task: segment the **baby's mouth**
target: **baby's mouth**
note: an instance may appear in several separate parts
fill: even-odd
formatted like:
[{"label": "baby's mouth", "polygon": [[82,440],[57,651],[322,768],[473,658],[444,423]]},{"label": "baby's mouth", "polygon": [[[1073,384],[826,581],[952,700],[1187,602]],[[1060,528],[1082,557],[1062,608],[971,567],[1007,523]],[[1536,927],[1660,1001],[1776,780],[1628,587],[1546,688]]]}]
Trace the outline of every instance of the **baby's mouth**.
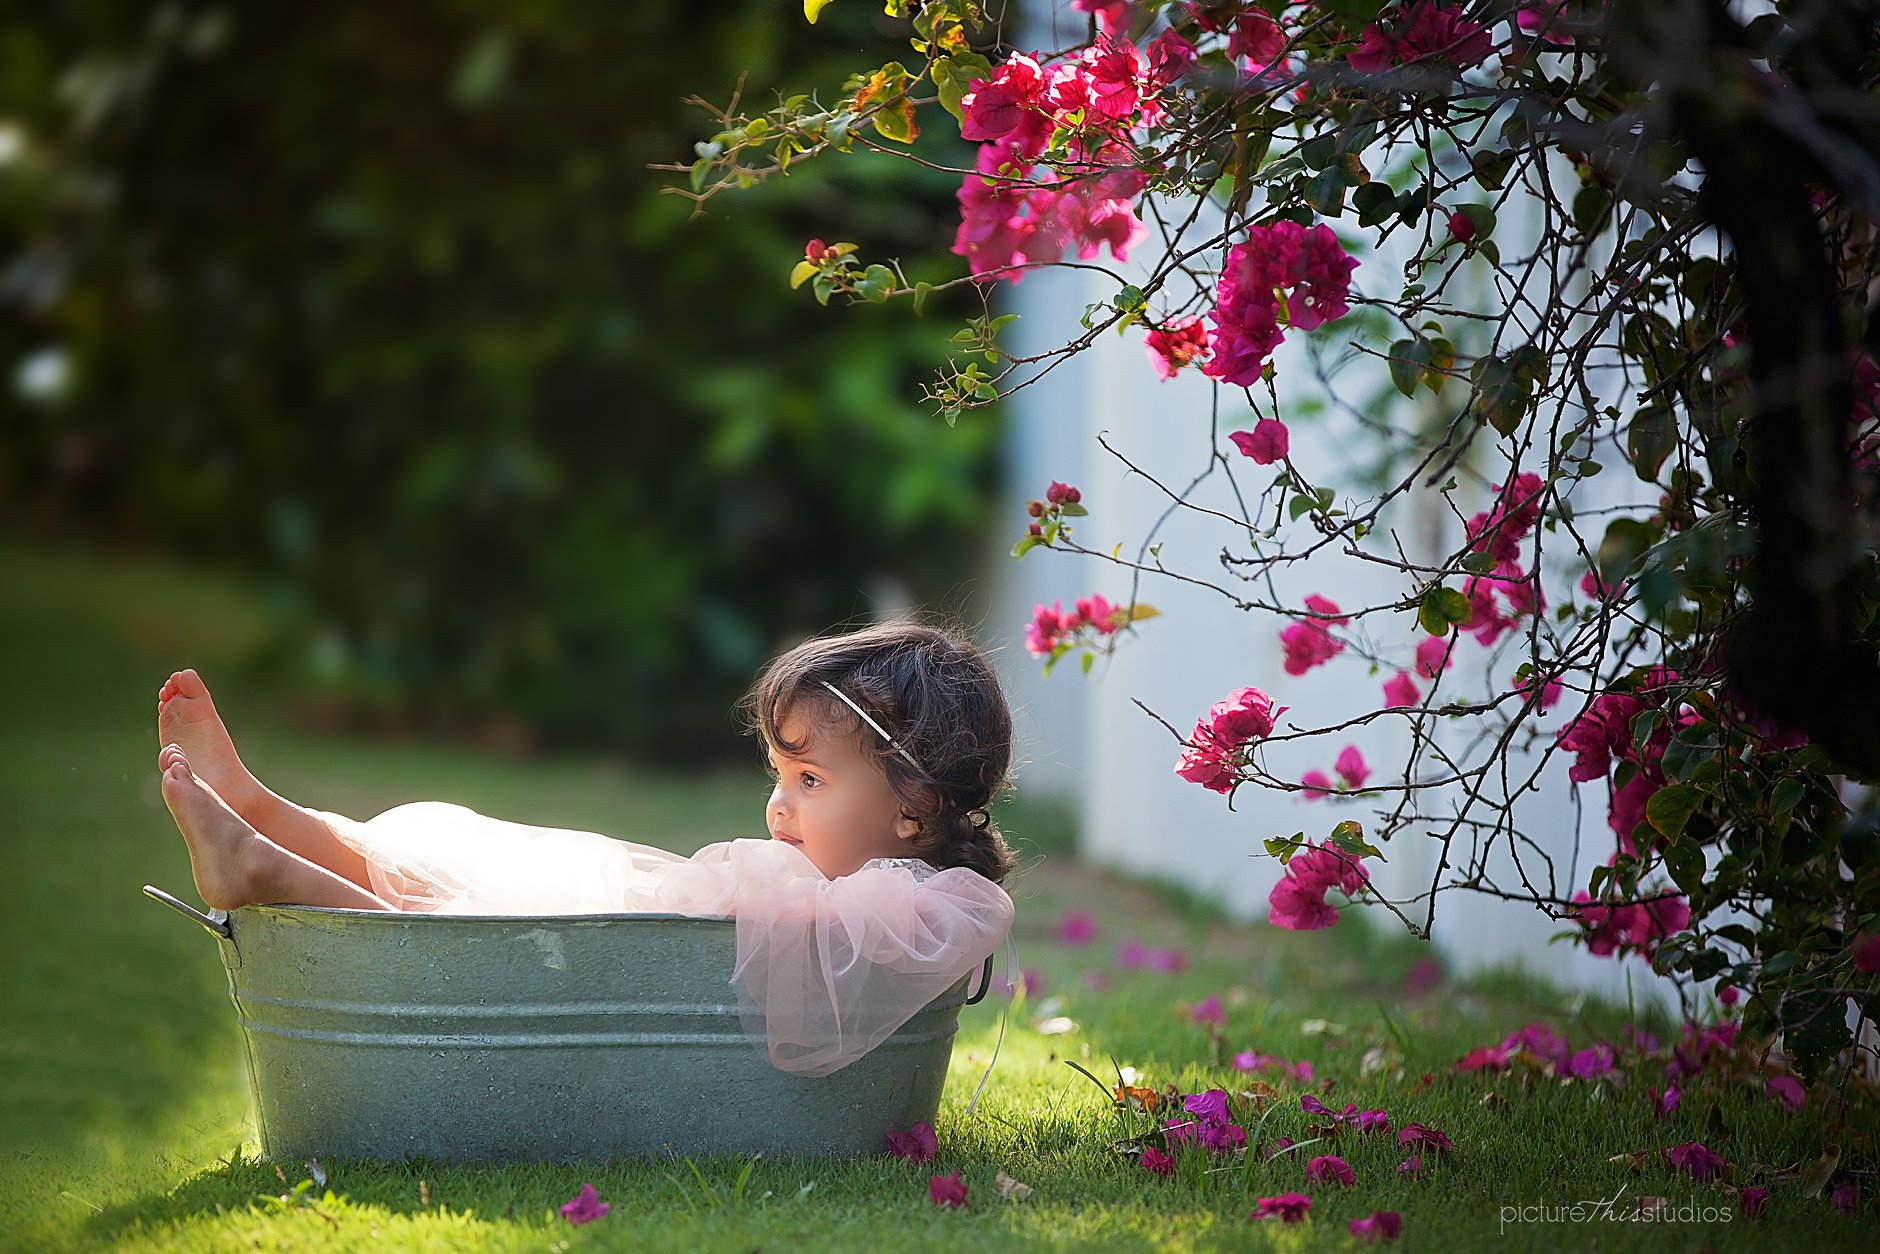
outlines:
[{"label": "baby's mouth", "polygon": [[774,838],[793,845],[800,845],[802,842],[798,839],[787,836],[774,830],[771,833]]}]

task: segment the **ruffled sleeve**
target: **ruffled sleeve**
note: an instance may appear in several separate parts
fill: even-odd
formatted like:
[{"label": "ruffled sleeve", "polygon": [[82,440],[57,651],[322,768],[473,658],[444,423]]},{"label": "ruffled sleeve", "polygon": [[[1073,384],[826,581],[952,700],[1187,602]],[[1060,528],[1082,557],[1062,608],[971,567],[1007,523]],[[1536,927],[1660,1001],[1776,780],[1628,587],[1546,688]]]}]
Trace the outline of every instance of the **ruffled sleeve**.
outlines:
[{"label": "ruffled sleeve", "polygon": [[1008,936],[1015,912],[1010,898],[996,883],[964,867],[937,871],[903,860],[880,861],[833,880],[823,878],[799,851],[777,842],[735,841],[730,846],[755,846],[730,860],[755,874],[736,896],[737,957],[732,979],[747,1017],[761,1020],[771,1062],[784,1071],[814,1076],[828,1075],[863,1056],[997,949]]}]

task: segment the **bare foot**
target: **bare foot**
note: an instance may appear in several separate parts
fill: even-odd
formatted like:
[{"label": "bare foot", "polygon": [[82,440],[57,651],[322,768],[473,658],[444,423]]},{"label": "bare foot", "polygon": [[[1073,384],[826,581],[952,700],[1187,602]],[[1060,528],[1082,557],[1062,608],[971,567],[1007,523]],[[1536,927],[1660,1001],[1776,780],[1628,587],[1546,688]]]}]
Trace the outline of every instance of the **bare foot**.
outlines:
[{"label": "bare foot", "polygon": [[163,797],[188,845],[195,884],[203,901],[214,908],[228,910],[258,902],[261,889],[256,865],[265,860],[264,839],[203,780],[194,774],[184,751],[172,743],[159,752]]},{"label": "bare foot", "polygon": [[189,668],[172,674],[159,692],[158,743],[178,746],[188,758],[191,771],[239,814],[246,814],[266,790],[242,763],[206,687],[196,671]]}]

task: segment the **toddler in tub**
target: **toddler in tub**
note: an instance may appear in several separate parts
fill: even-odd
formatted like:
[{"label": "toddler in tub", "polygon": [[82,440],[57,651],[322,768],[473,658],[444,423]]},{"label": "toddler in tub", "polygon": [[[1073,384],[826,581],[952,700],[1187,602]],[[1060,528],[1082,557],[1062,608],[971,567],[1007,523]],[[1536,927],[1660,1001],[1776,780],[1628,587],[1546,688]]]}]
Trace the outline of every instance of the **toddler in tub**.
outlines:
[{"label": "toddler in tub", "polygon": [[782,1070],[827,1075],[866,1053],[1005,942],[1014,905],[1000,885],[1013,860],[986,807],[1008,780],[1012,719],[995,675],[980,651],[945,629],[902,618],[854,632],[810,640],[769,662],[739,705],[776,781],[765,806],[768,837],[709,844],[690,857],[596,833],[507,822],[442,800],[403,804],[364,822],[296,804],[271,792],[244,767],[201,679],[192,669],[173,674],[160,691],[158,719],[163,796],[187,843],[197,890],[212,908],[281,903],[352,909],[530,915],[635,912],[736,916],[737,955],[732,980],[744,1008],[762,1015],[770,1058]]}]

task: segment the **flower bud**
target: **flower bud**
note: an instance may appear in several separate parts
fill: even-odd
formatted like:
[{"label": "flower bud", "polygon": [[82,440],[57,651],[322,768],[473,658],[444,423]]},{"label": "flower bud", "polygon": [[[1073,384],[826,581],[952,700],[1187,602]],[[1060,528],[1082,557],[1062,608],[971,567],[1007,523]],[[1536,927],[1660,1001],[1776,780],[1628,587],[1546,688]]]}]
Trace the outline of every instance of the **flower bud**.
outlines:
[{"label": "flower bud", "polygon": [[1040,524],[1036,523],[1031,523],[1028,528],[1028,533],[1032,536],[1042,537],[1042,528]]},{"label": "flower bud", "polygon": [[820,262],[826,254],[826,245],[819,239],[811,238],[805,246],[805,259],[814,262]]},{"label": "flower bud", "polygon": [[1474,221],[1466,214],[1460,210],[1450,212],[1447,223],[1450,236],[1459,242],[1466,244],[1474,239],[1476,232]]},{"label": "flower bud", "polygon": [[1031,500],[1027,502],[1027,511],[1028,515],[1034,518],[1041,517],[1045,511],[1045,507],[1042,501],[1035,500]]}]

